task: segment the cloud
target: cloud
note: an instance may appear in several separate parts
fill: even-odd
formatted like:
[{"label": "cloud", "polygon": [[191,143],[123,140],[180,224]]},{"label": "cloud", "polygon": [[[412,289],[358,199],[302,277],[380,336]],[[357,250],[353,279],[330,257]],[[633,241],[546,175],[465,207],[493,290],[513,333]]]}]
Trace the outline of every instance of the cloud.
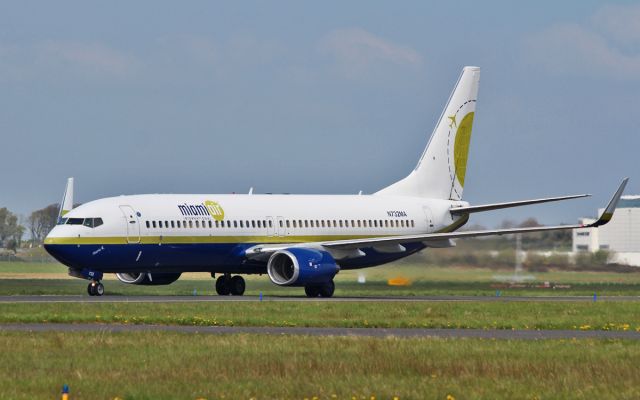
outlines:
[{"label": "cloud", "polygon": [[319,47],[322,53],[332,55],[342,70],[350,76],[354,76],[361,73],[365,73],[378,66],[389,64],[414,67],[422,65],[423,61],[421,55],[415,50],[407,46],[396,44],[359,28],[351,28],[334,30],[321,39]]},{"label": "cloud", "polygon": [[607,5],[598,10],[592,17],[592,22],[594,26],[611,36],[611,38],[622,44],[640,44],[640,5]]},{"label": "cloud", "polygon": [[[583,24],[569,23],[560,23],[527,37],[524,42],[527,60],[555,74],[567,74],[590,75],[613,79],[632,80],[640,79],[640,52],[636,44],[640,44],[640,8],[635,6],[604,7],[593,15],[589,22]],[[634,26],[615,26],[630,23],[635,20]]]},{"label": "cloud", "polygon": [[8,43],[0,43],[0,81],[17,81],[27,79],[47,78],[51,76],[94,77],[122,77],[134,73],[140,63],[133,57],[100,43],[91,42],[46,40],[38,42],[24,44]]},{"label": "cloud", "polygon": [[126,75],[132,72],[135,68],[136,63],[132,57],[126,55],[119,51],[110,48],[100,43],[77,42],[71,41],[58,41],[48,40],[37,46],[38,55],[48,63],[70,68],[90,74],[104,74],[118,76]]}]

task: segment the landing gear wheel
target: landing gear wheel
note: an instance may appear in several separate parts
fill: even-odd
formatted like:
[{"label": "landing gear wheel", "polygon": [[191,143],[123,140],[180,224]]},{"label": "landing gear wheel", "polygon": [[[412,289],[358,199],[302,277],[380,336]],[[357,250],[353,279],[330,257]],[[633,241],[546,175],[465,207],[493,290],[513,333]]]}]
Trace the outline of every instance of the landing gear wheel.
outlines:
[{"label": "landing gear wheel", "polygon": [[307,297],[314,298],[319,296],[320,292],[320,287],[315,285],[308,285],[306,286],[305,287],[305,293]]},{"label": "landing gear wheel", "polygon": [[319,295],[324,298],[329,298],[333,296],[335,289],[335,285],[333,281],[333,280],[330,281],[324,284],[319,287]]},{"label": "landing gear wheel", "polygon": [[246,286],[245,281],[241,276],[234,276],[230,279],[229,283],[230,289],[230,293],[235,296],[241,296],[244,294]]},{"label": "landing gear wheel", "polygon": [[231,278],[227,275],[223,275],[219,277],[218,277],[215,285],[217,294],[225,296],[230,294],[231,292],[231,283],[230,285]]},{"label": "landing gear wheel", "polygon": [[87,288],[87,291],[90,296],[102,296],[104,293],[104,287],[102,283],[98,282],[90,282]]}]

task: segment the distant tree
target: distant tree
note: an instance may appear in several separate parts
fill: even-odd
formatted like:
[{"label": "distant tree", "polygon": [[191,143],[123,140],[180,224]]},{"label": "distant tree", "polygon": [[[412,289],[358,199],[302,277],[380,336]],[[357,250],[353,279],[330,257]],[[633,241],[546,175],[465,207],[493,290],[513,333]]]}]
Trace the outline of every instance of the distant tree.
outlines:
[{"label": "distant tree", "polygon": [[24,233],[24,228],[18,222],[18,217],[6,208],[0,208],[0,246],[3,247],[9,248],[15,251],[20,244]]},{"label": "distant tree", "polygon": [[41,209],[37,210],[31,213],[27,222],[31,235],[33,241],[40,244],[55,225],[56,225],[59,211],[59,205],[53,204]]},{"label": "distant tree", "polygon": [[537,220],[537,219],[530,217],[525,220],[518,225],[519,228],[523,228],[536,227],[542,226]]},{"label": "distant tree", "polygon": [[516,227],[516,223],[514,221],[510,220],[506,219],[508,220],[504,220],[499,224],[498,229],[510,229]]}]

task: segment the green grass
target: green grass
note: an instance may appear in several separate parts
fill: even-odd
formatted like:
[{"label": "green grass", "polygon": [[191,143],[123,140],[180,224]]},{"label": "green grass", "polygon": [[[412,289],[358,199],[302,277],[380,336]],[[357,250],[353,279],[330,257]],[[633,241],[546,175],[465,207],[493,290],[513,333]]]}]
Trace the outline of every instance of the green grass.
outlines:
[{"label": "green grass", "polygon": [[[497,289],[504,296],[530,296],[571,295],[592,296],[594,292],[601,296],[640,295],[640,270],[636,273],[554,271],[534,274],[536,280],[527,285],[536,285],[546,281],[571,287],[562,289],[522,288],[502,288],[495,278],[500,275],[508,275],[511,271],[495,271],[481,268],[437,267],[420,265],[413,262],[398,262],[386,266],[354,271],[341,271],[336,277],[336,296],[413,296],[436,295],[462,295],[495,296]],[[0,262],[0,295],[54,294],[58,295],[85,294],[87,281],[68,277],[66,267],[55,263],[36,263]],[[197,274],[187,273],[178,281],[168,286],[146,286],[126,285],[116,280],[113,274],[106,275],[105,284],[107,295],[192,295],[194,291],[198,294],[214,294],[214,283],[208,274],[202,273]],[[266,276],[247,276],[247,294],[304,296],[302,288],[284,288],[273,285]],[[392,287],[387,284],[387,279],[398,276],[409,278],[411,286],[401,287]],[[366,276],[366,284],[356,283],[359,274]]]},{"label": "green grass", "polygon": [[586,340],[502,341],[472,339],[419,339],[236,335],[190,335],[162,332],[115,334],[89,333],[18,333],[0,332],[0,397],[13,399],[58,398],[62,384],[69,384],[72,399],[223,399],[353,399],[444,399],[449,395],[459,399],[531,399],[552,398],[575,399],[615,399],[640,397],[637,372],[640,348],[635,342]]},{"label": "green grass", "polygon": [[391,302],[384,303],[364,302],[264,302],[170,303],[96,303],[0,304],[0,323],[34,323],[45,322],[68,323],[99,323],[231,326],[293,326],[334,327],[469,328],[492,329],[572,329],[595,330],[640,330],[640,303],[611,301],[594,303],[576,302]]},{"label": "green grass", "polygon": [[[506,288],[489,281],[454,280],[450,281],[435,280],[414,281],[411,286],[403,287],[389,286],[385,280],[369,280],[364,284],[341,279],[336,279],[336,289],[335,296],[409,296],[454,295],[495,296],[498,289],[502,296],[593,296],[594,292],[601,296],[640,296],[640,283],[590,282],[563,283],[572,286],[567,289],[537,288]],[[214,280],[209,279],[181,279],[171,285],[163,286],[146,286],[128,285],[112,279],[104,281],[106,294],[122,296],[147,295],[193,295],[194,291],[199,295],[215,295]],[[0,295],[79,295],[86,294],[87,281],[76,279],[0,279]],[[252,278],[247,280],[246,295],[257,295],[261,293],[268,296],[304,296],[304,288],[294,287],[279,287],[272,284],[266,276]]]}]

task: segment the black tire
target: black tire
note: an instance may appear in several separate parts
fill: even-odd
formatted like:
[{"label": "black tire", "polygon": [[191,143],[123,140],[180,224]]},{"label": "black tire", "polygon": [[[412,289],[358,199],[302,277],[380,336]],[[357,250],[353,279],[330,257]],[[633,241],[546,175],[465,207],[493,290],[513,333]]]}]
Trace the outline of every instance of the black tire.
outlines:
[{"label": "black tire", "polygon": [[230,291],[231,295],[237,296],[241,296],[244,294],[246,286],[245,281],[243,277],[236,275],[238,276],[233,276],[230,280]]},{"label": "black tire", "polygon": [[95,296],[95,287],[92,281],[87,287],[87,292],[89,295],[90,296]]},{"label": "black tire", "polygon": [[217,278],[215,286],[216,286],[216,291],[218,295],[222,295],[225,296],[229,295],[231,291],[230,279],[227,275],[223,275],[218,278]]},{"label": "black tire", "polygon": [[324,298],[329,298],[333,296],[335,289],[335,285],[333,281],[333,280],[330,281],[324,284],[319,287],[319,295]]},{"label": "black tire", "polygon": [[305,293],[307,297],[314,298],[318,297],[320,294],[320,287],[315,285],[308,285],[306,286],[305,287]]},{"label": "black tire", "polygon": [[104,287],[102,283],[99,282],[94,286],[95,290],[95,295],[98,296],[102,296],[104,293]]}]

